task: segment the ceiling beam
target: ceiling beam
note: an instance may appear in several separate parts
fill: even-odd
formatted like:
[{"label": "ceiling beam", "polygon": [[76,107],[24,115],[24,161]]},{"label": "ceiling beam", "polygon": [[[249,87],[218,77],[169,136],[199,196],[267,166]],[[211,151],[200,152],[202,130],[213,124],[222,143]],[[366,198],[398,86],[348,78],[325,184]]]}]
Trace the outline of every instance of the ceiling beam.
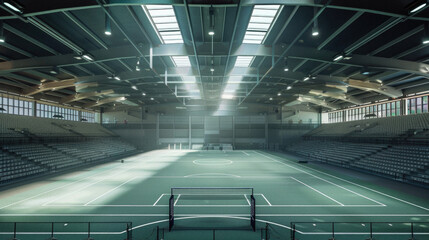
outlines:
[{"label": "ceiling beam", "polygon": [[119,97],[114,97],[102,99],[96,101],[96,102],[84,104],[83,107],[86,108],[91,108],[93,107],[102,105],[113,102],[121,102],[126,100],[127,99],[123,96]]},{"label": "ceiling beam", "polygon": [[73,102],[92,97],[100,96],[105,95],[112,94],[115,92],[112,90],[103,90],[105,91],[82,93],[78,93],[62,98],[60,101],[61,104]]},{"label": "ceiling beam", "polygon": [[[305,59],[348,66],[366,66],[383,70],[395,70],[418,74],[425,76],[429,76],[427,69],[429,69],[429,64],[395,59],[353,54],[351,59],[333,63],[333,58],[336,53],[331,51],[324,50],[320,51],[316,49],[304,47],[294,47],[287,56],[290,58]],[[67,55],[41,57],[8,61],[0,63],[0,74],[31,69],[46,68],[54,66],[66,67],[69,66],[82,66],[93,63],[75,59],[72,53]],[[118,47],[107,50],[100,50],[92,51],[91,54],[96,58],[96,62],[106,62],[114,60],[123,59],[135,58],[135,51],[129,47]],[[241,44],[232,51],[231,56],[272,56],[272,47],[264,45],[248,44]],[[195,52],[184,44],[169,44],[167,45],[160,45],[154,48],[154,56],[193,56]],[[211,43],[205,43],[200,45],[196,51],[208,51],[205,53],[211,56]],[[275,57],[281,58],[282,49],[291,45],[280,45],[275,47]],[[218,44],[219,51],[216,50],[214,56],[228,56],[225,50],[221,51],[223,44]]]}]

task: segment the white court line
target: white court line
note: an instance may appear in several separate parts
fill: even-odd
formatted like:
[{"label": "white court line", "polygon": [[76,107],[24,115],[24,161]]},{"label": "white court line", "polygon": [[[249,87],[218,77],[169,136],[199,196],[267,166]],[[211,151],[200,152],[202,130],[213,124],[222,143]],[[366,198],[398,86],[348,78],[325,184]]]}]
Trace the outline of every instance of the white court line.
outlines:
[{"label": "white court line", "polygon": [[[106,177],[102,178],[102,179],[95,182],[92,182],[88,184],[83,187],[71,192],[65,194],[53,199],[48,201],[41,205],[43,206],[47,206],[49,203],[54,202],[65,197],[70,195],[71,194],[76,193],[82,190],[92,186],[107,179],[108,178],[112,176],[108,175]],[[119,174],[123,173],[131,169],[133,167],[131,166],[130,166],[124,170],[117,172],[113,175],[115,176]]]},{"label": "white court line", "polygon": [[176,206],[176,204],[178,201],[181,195],[182,194],[179,194],[175,202],[174,201],[174,206]]},{"label": "white court line", "polygon": [[[303,207],[308,208],[312,207],[317,208],[324,208],[322,207],[332,208],[339,207],[344,208],[351,207],[349,208],[356,207],[362,208],[365,207],[384,207],[386,206],[376,205],[343,205],[345,206],[337,205],[255,205],[258,207],[275,207],[279,208],[284,207],[284,208],[291,207]],[[122,204],[114,205],[107,205],[109,204],[103,205],[94,204],[86,205],[60,204],[56,204],[54,205],[49,205],[46,207],[77,207],[81,208],[82,207],[167,207],[170,205],[120,205]],[[231,207],[247,207],[250,205],[177,205],[175,206],[182,207],[216,207],[220,206]]]},{"label": "white court line", "polygon": [[[105,170],[99,173],[93,174],[91,175],[76,181],[69,183],[53,189],[37,194],[31,197],[26,198],[22,200],[0,207],[0,209],[3,209],[20,203],[23,202],[30,200],[37,197],[54,191],[71,185],[85,180],[91,177],[92,177],[103,174],[107,171],[112,170],[112,169],[108,168],[110,169],[105,169]],[[112,165],[114,164],[113,162]],[[115,168],[114,170],[116,170]]]},{"label": "white court line", "polygon": [[[13,217],[21,217],[19,216],[28,217],[159,217],[168,216],[168,214],[63,214],[41,213],[35,214],[31,213],[27,214],[21,213],[19,214],[0,214],[0,216]],[[429,217],[429,214],[257,214],[257,216],[270,217],[283,217],[287,216],[302,217]],[[175,216],[201,216],[198,214],[175,214]],[[226,216],[248,216],[248,214],[231,214]],[[214,214],[211,216],[219,216],[218,214]]]},{"label": "white court line", "polygon": [[264,195],[265,194],[261,194],[262,196],[269,205],[269,206],[273,206],[272,205],[267,199]]},{"label": "white court line", "polygon": [[327,195],[316,189],[312,187],[307,184],[306,184],[301,181],[300,181],[293,177],[290,178],[296,181],[313,190],[329,199],[333,201],[342,206],[344,206],[344,204]]},{"label": "white court line", "polygon": [[249,200],[245,194],[243,194],[249,206],[251,205],[250,201]]},{"label": "white court line", "polygon": [[[387,206],[386,205],[361,194],[355,192],[349,189],[322,178],[310,173],[298,168],[294,167],[290,165],[280,161],[272,158],[261,153],[254,151],[256,153],[260,154],[260,155],[279,163],[294,169],[307,174],[316,178],[324,181],[338,187],[355,194],[369,200],[374,202],[383,206]],[[350,182],[337,177],[335,177],[335,178],[351,183],[353,182]],[[334,177],[334,176],[325,173],[323,174]],[[314,171],[321,173],[323,173],[323,172],[315,170]],[[310,170],[313,170],[313,169],[305,167]],[[355,184],[353,183],[355,185],[359,186],[361,185]],[[429,209],[425,209],[428,210],[429,212]]]},{"label": "white court line", "polygon": [[249,156],[251,155],[247,153],[244,151],[240,151],[243,153],[247,155],[248,156]]},{"label": "white court line", "polygon": [[[349,181],[333,175],[314,169],[305,166],[301,166],[305,168],[331,177],[351,184],[368,190],[379,194],[393,199],[407,204],[424,210],[429,211],[429,209],[413,203],[407,201],[390,195],[376,190],[370,188],[353,182]],[[281,161],[276,160],[277,162],[282,163]],[[268,158],[270,158],[262,154],[261,155],[266,157]],[[284,163],[283,164],[290,166]]]},{"label": "white court line", "polygon": [[163,193],[156,201],[152,206],[156,206],[156,205],[161,199],[164,195]]},{"label": "white court line", "polygon": [[114,191],[124,185],[133,180],[137,178],[138,177],[134,177],[130,179],[114,188],[104,193],[93,199],[85,204],[84,204],[85,206],[90,204],[91,203],[108,194]]}]

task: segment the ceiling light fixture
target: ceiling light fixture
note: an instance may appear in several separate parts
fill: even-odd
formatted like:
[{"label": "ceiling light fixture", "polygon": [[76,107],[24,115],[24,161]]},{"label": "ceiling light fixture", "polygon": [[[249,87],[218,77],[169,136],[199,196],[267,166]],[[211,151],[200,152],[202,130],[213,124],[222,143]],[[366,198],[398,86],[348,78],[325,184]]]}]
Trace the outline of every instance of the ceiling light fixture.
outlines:
[{"label": "ceiling light fixture", "polygon": [[282,69],[286,72],[289,71],[289,66],[287,58],[285,58],[284,65],[284,69]]},{"label": "ceiling light fixture", "polygon": [[424,35],[422,39],[422,43],[425,44],[429,44],[429,23],[426,23],[424,27]]},{"label": "ceiling light fixture", "polygon": [[268,99],[271,101],[274,99],[271,97]]},{"label": "ceiling light fixture", "polygon": [[57,68],[56,66],[52,68],[49,72],[49,73],[53,74],[57,75],[55,74],[59,74],[59,71],[60,73],[58,66]]},{"label": "ceiling light fixture", "polygon": [[317,26],[313,26],[312,31],[312,36],[318,36],[319,34],[319,28]]},{"label": "ceiling light fixture", "polygon": [[304,82],[309,80],[311,78],[307,76],[306,78],[305,76],[303,80]]},{"label": "ceiling light fixture", "polygon": [[82,55],[82,58],[88,61],[94,61],[94,57],[87,53],[86,53]]},{"label": "ceiling light fixture", "polygon": [[210,69],[211,72],[214,72],[215,70],[212,66]]},{"label": "ceiling light fixture", "polygon": [[3,25],[3,21],[0,21],[0,43],[4,43],[5,42],[4,31]]},{"label": "ceiling light fixture", "polygon": [[420,0],[418,1],[414,1],[416,2],[412,3],[410,13],[415,13],[424,8],[427,4],[426,0]]},{"label": "ceiling light fixture", "polygon": [[136,71],[141,71],[141,69],[142,57],[139,57],[137,60],[136,67]]},{"label": "ceiling light fixture", "polygon": [[369,69],[367,67],[363,67],[361,71],[361,74],[364,75],[369,75],[370,73]]},{"label": "ceiling light fixture", "polygon": [[292,86],[287,86],[287,90],[293,89],[292,88]]},{"label": "ceiling light fixture", "polygon": [[138,89],[134,84],[131,88],[135,90],[139,90]]},{"label": "ceiling light fixture", "polygon": [[[318,21],[317,17],[314,21],[314,23],[312,29],[312,36],[315,37],[319,35]],[[316,8],[314,8],[314,16],[316,17],[318,9]]]},{"label": "ceiling light fixture", "polygon": [[208,35],[213,36],[215,35],[214,28],[215,21],[214,10],[213,6],[210,6],[209,10],[210,20],[210,28],[208,34]]},{"label": "ceiling light fixture", "polygon": [[339,54],[335,56],[333,60],[335,62],[337,62],[343,59],[344,58],[344,54]]},{"label": "ceiling light fixture", "polygon": [[142,95],[145,96],[146,96],[146,93],[143,92]]},{"label": "ceiling light fixture", "polygon": [[10,9],[14,11],[19,13],[23,13],[22,9],[21,11],[22,7],[17,4],[17,3],[10,0],[7,1],[3,3],[3,4]]},{"label": "ceiling light fixture", "polygon": [[118,76],[114,76],[113,78],[118,81],[120,81],[122,79]]},{"label": "ceiling light fixture", "polygon": [[152,97],[149,99],[153,101],[155,99]]},{"label": "ceiling light fixture", "polygon": [[276,95],[278,96],[281,96],[282,94],[280,92]]},{"label": "ceiling light fixture", "polygon": [[108,14],[105,14],[105,30],[104,34],[109,36],[112,35],[111,24],[110,18],[109,18]]}]

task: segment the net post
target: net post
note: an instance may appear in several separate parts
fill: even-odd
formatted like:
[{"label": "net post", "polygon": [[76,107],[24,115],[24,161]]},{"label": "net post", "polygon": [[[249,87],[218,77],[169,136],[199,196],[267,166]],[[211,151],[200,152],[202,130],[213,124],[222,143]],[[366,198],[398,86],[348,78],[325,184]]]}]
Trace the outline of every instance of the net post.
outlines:
[{"label": "net post", "polygon": [[54,222],[52,222],[51,225],[51,239],[54,239]]},{"label": "net post", "polygon": [[269,229],[268,227],[269,227],[268,223],[267,222],[265,230],[265,240],[269,240],[269,231],[268,233]]},{"label": "net post", "polygon": [[14,222],[14,233],[13,237],[14,235],[13,240],[18,239],[16,238],[17,230],[17,224],[18,223]]},{"label": "net post", "polygon": [[255,230],[256,232],[256,202],[253,194],[253,190],[252,188],[251,203],[251,219],[250,217],[251,222],[251,226],[254,232]]},{"label": "net post", "polygon": [[157,231],[156,229],[157,233],[156,236],[156,240],[159,240],[159,226],[157,226]]},{"label": "net post", "polygon": [[291,222],[291,229],[290,227],[291,231],[291,240],[295,240],[295,224]]},{"label": "net post", "polygon": [[128,224],[127,222],[126,230],[127,236],[126,240],[132,240],[132,224],[130,221]]},{"label": "net post", "polygon": [[370,239],[372,240],[373,238],[373,233],[372,222],[370,222]]},{"label": "net post", "polygon": [[[170,232],[174,225],[174,196],[173,194],[170,196],[169,203],[169,230]],[[172,192],[173,193],[173,189]]]}]

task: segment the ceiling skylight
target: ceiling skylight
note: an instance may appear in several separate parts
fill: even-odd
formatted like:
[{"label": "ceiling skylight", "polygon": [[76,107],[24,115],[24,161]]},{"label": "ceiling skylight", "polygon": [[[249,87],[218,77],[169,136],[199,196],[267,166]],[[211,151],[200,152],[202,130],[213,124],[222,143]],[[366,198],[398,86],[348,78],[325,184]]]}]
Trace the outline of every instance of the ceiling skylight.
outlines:
[{"label": "ceiling skylight", "polygon": [[280,7],[280,5],[255,5],[244,37],[243,43],[256,44],[261,44],[265,38],[266,34],[274,20]]},{"label": "ceiling skylight", "polygon": [[157,31],[158,35],[162,42],[166,44],[179,43],[183,43],[183,40],[176,16],[172,5],[142,5],[143,9],[149,17],[155,30]]},{"label": "ceiling skylight", "polygon": [[190,57],[184,56],[174,56],[172,57],[173,61],[177,67],[190,67],[191,65],[189,58]]},{"label": "ceiling skylight", "polygon": [[250,64],[253,59],[253,56],[237,56],[236,62],[235,63],[235,67],[249,67]]}]

